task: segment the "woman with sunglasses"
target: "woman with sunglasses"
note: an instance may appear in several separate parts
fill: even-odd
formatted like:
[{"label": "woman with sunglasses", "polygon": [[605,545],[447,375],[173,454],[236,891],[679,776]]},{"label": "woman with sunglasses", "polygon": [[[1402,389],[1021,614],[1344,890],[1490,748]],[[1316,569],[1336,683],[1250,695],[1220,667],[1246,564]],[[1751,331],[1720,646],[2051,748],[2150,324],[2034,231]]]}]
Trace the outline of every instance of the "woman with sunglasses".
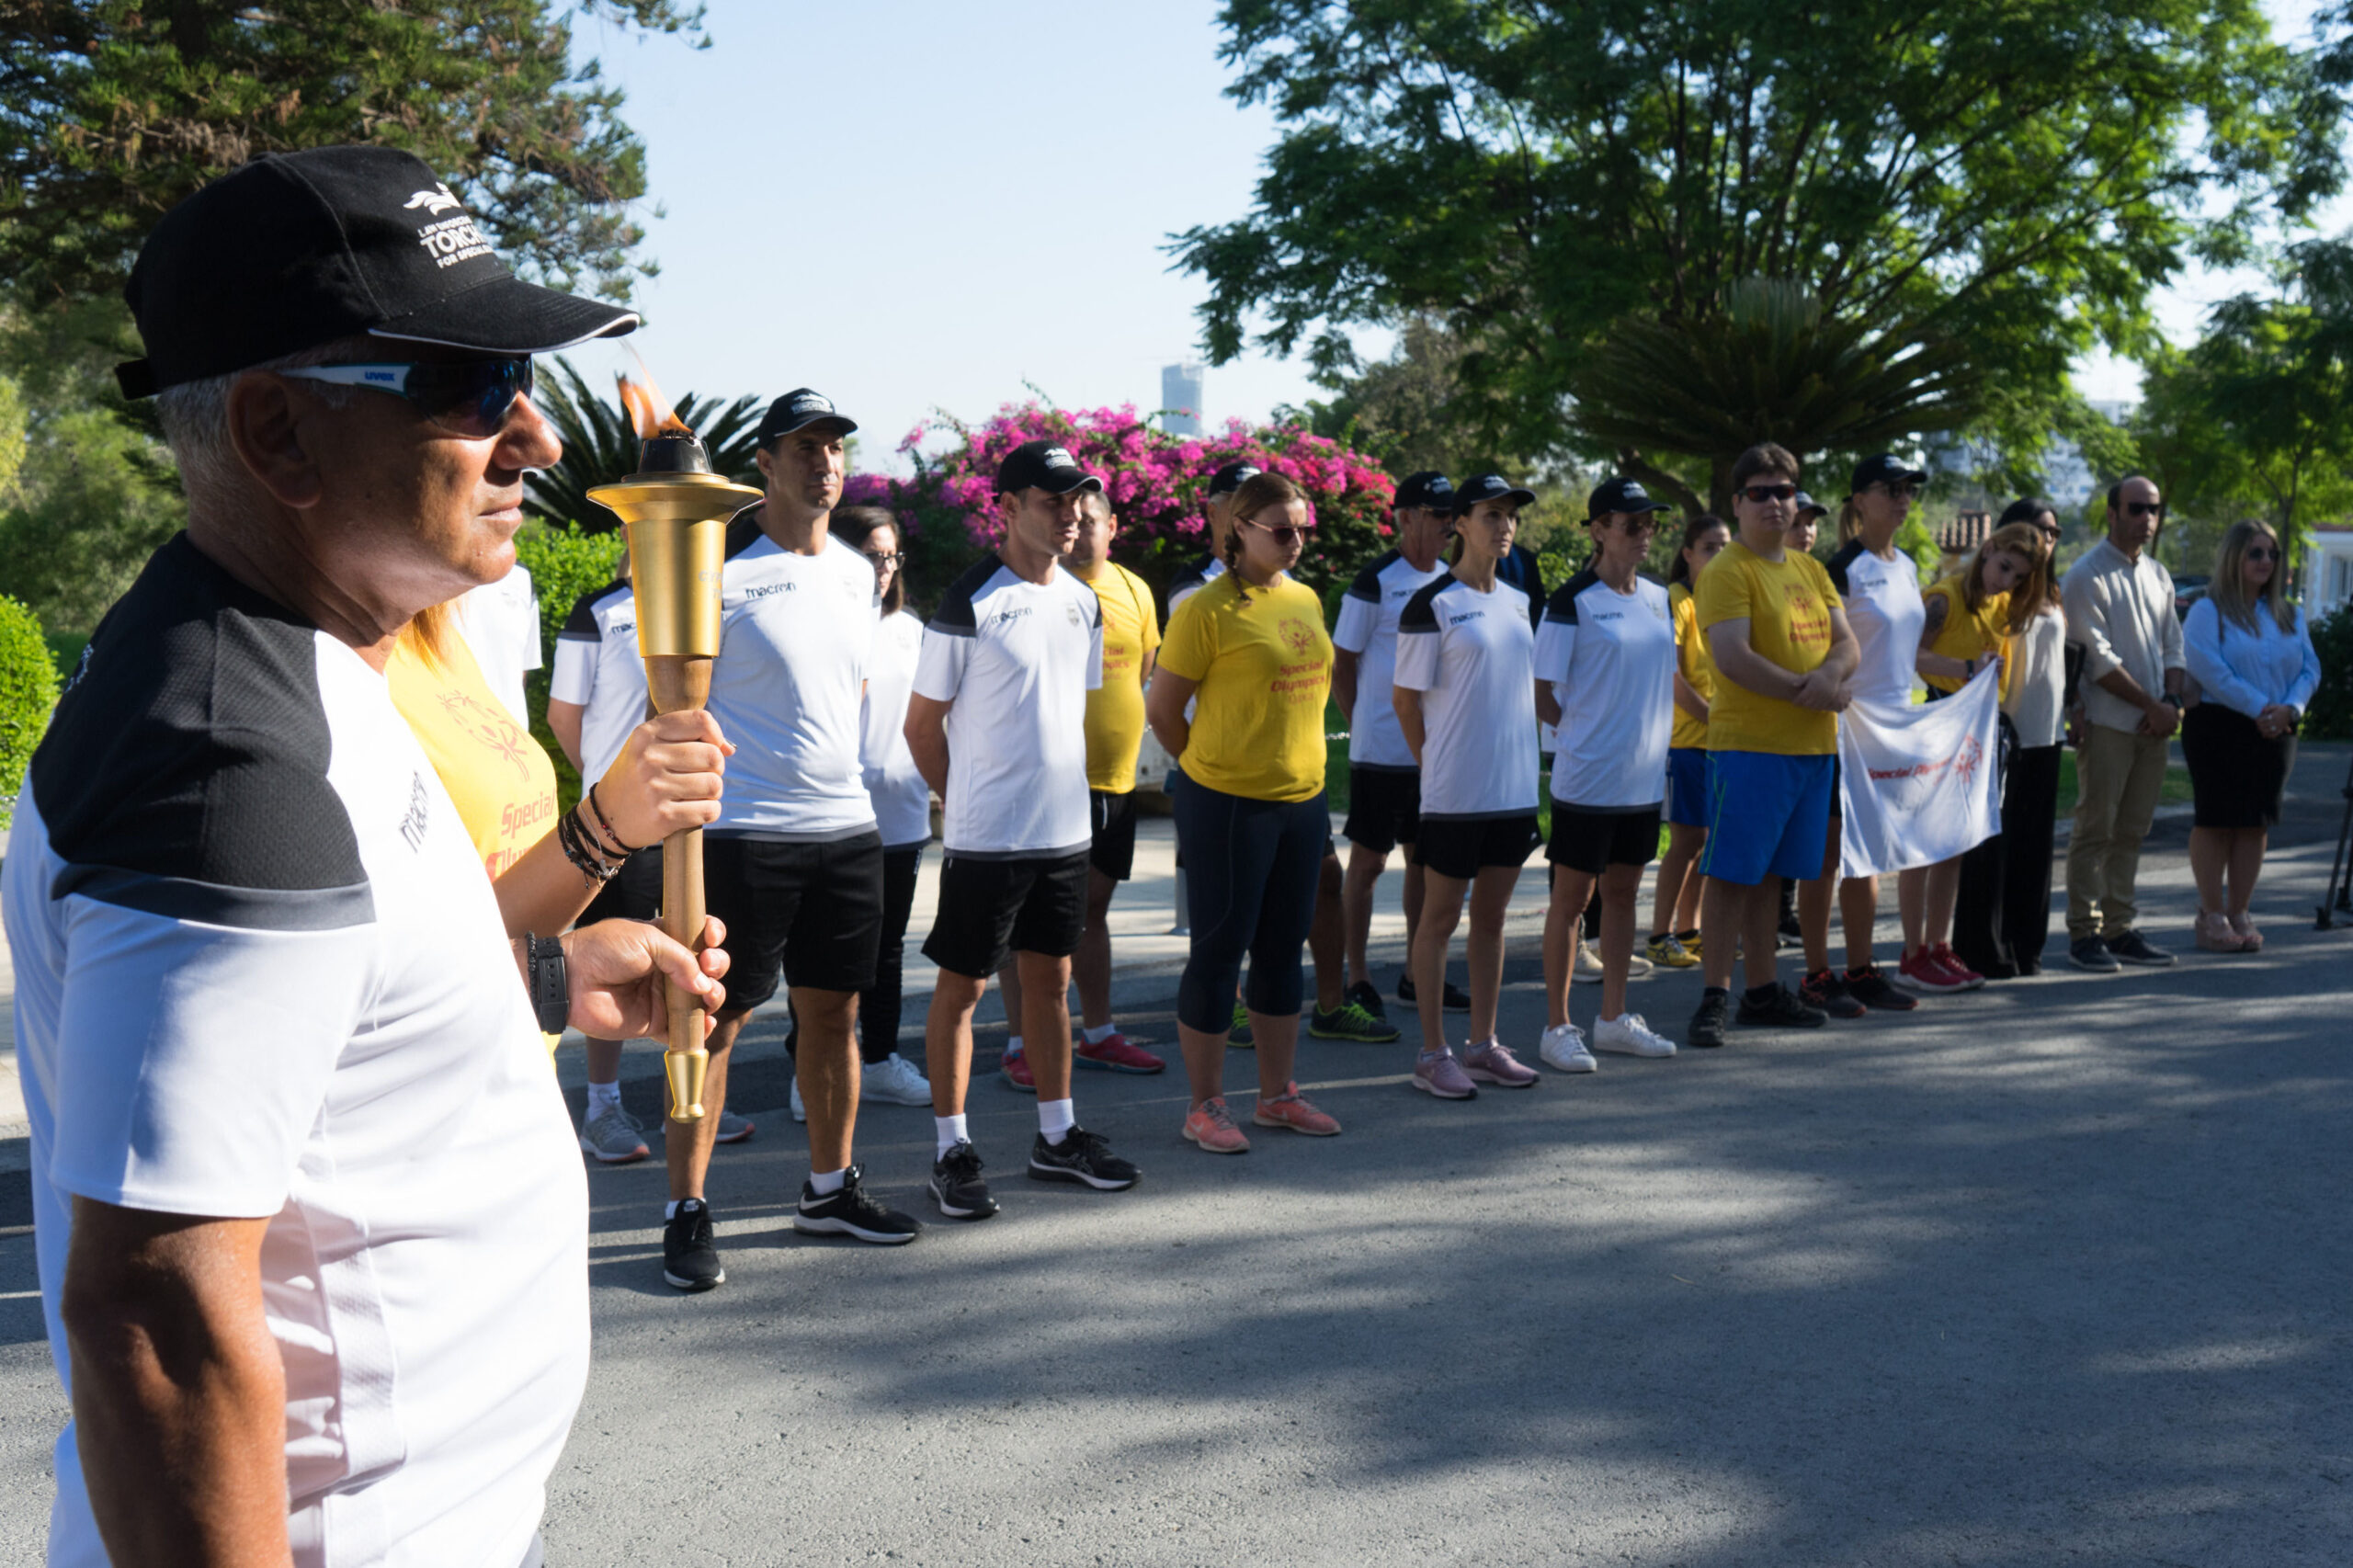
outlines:
[{"label": "woman with sunglasses", "polygon": [[2297,727],[2319,684],[2321,669],[2302,611],[2285,597],[2285,561],[2276,534],[2263,523],[2248,520],[2234,524],[2221,542],[2207,595],[2192,607],[2183,630],[2188,673],[2197,685],[2182,726],[2183,751],[2194,790],[2194,820],[2188,850],[2200,903],[2193,935],[2200,950],[2258,951],[2264,942],[2248,909],[2268,846],[2268,830],[2279,821],[2284,780],[2293,766]]},{"label": "woman with sunglasses", "polygon": [[1668,595],[1677,652],[1666,798],[1668,845],[1656,877],[1654,917],[1647,955],[1662,968],[1681,969],[1698,967],[1701,936],[1698,924],[1701,880],[1693,872],[1707,835],[1706,749],[1709,704],[1713,693],[1713,673],[1697,621],[1695,590],[1701,571],[1731,540],[1728,524],[1712,513],[1688,519],[1668,576]]},{"label": "woman with sunglasses", "polygon": [[1242,483],[1230,506],[1234,526],[1221,551],[1228,570],[1186,598],[1170,619],[1147,699],[1147,722],[1177,765],[1170,780],[1178,834],[1186,846],[1190,952],[1180,983],[1176,1013],[1191,1097],[1183,1135],[1210,1153],[1240,1154],[1250,1147],[1224,1101],[1222,1067],[1244,956],[1250,958],[1244,1004],[1255,1037],[1260,1086],[1253,1123],[1321,1137],[1338,1133],[1341,1125],[1299,1095],[1293,1071],[1302,995],[1302,951],[1315,915],[1319,879],[1331,830],[1324,790],[1324,713],[1334,659],[1318,597],[1290,576],[1314,523],[1304,492],[1281,474],[1262,472]]}]

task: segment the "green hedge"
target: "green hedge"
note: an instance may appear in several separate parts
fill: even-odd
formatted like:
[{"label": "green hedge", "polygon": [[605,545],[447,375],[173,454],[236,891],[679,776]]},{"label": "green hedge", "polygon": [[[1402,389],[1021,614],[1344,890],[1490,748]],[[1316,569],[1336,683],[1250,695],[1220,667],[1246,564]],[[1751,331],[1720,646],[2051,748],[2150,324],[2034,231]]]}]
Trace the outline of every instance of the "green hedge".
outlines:
[{"label": "green hedge", "polygon": [[60,691],[57,671],[39,621],[20,601],[0,595],[0,829],[12,821],[12,809],[32,753],[44,733]]},{"label": "green hedge", "polygon": [[582,786],[577,774],[546,724],[546,712],[556,638],[578,597],[612,581],[626,544],[620,531],[588,535],[575,520],[560,529],[538,523],[529,525],[515,536],[518,563],[530,572],[540,614],[542,668],[526,675],[526,694],[532,733],[549,756],[557,775],[561,810],[568,811],[577,802]]},{"label": "green hedge", "polygon": [[2344,607],[2311,626],[2312,633],[2322,668],[2322,680],[2300,733],[2313,739],[2353,740],[2353,607]]}]

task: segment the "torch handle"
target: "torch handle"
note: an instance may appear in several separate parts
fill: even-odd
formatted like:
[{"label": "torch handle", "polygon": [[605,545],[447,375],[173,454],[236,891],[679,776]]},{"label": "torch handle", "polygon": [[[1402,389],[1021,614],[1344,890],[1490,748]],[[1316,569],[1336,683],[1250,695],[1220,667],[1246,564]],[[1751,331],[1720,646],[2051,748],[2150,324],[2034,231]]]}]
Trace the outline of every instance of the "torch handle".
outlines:
[{"label": "torch handle", "polygon": [[[663,894],[659,924],[665,934],[695,952],[701,951],[706,917],[702,829],[690,827],[667,835],[663,842]],[[670,1119],[681,1123],[703,1119],[702,1089],[707,1061],[701,1000],[674,981],[665,984],[670,1031],[664,1062],[671,1091]],[[644,659],[652,704],[657,714],[698,709],[707,705],[712,665],[710,658],[687,655],[647,655]]]}]

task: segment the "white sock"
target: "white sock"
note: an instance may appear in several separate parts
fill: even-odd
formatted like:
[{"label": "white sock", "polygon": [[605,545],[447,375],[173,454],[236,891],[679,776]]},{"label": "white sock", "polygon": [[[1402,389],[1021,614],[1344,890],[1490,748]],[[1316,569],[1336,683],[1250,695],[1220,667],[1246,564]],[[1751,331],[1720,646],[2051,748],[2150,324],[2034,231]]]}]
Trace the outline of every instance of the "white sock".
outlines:
[{"label": "white sock", "polygon": [[702,1200],[699,1199],[670,1199],[665,1206],[665,1222],[676,1218],[684,1203],[702,1204]]},{"label": "white sock", "polygon": [[1021,1036],[1016,1034],[1008,1037],[1004,1054],[1009,1056],[1023,1055],[1023,1044]]},{"label": "white sock", "polygon": [[1086,1028],[1083,1032],[1086,1043],[1092,1045],[1099,1044],[1117,1031],[1116,1024],[1108,1024],[1099,1028]]},{"label": "white sock", "polygon": [[839,1192],[844,1187],[847,1166],[842,1169],[827,1173],[810,1172],[809,1186],[817,1196],[827,1196]]},{"label": "white sock", "polygon": [[601,1084],[592,1082],[587,1085],[587,1110],[592,1118],[600,1111],[617,1108],[620,1103],[618,1081],[610,1083]]},{"label": "white sock", "polygon": [[935,1117],[936,1136],[938,1147],[938,1157],[943,1157],[957,1142],[969,1141],[967,1117],[963,1112],[949,1117]]},{"label": "white sock", "polygon": [[1040,1131],[1050,1145],[1060,1145],[1074,1124],[1074,1101],[1068,1097],[1051,1101],[1040,1099],[1038,1106]]}]

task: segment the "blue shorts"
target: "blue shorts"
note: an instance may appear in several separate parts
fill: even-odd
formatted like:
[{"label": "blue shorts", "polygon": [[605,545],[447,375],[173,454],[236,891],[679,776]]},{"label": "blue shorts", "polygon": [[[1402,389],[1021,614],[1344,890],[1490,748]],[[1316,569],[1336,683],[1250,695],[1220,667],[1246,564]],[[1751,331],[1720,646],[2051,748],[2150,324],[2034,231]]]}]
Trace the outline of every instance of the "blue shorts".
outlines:
[{"label": "blue shorts", "polygon": [[1706,749],[1676,747],[1668,752],[1666,821],[1673,824],[1705,827],[1710,820],[1707,791],[1708,755]]},{"label": "blue shorts", "polygon": [[1708,752],[1709,835],[1699,866],[1704,875],[1738,885],[1756,886],[1770,875],[1805,881],[1821,876],[1824,863],[1834,785],[1834,757],[1733,751]]}]

